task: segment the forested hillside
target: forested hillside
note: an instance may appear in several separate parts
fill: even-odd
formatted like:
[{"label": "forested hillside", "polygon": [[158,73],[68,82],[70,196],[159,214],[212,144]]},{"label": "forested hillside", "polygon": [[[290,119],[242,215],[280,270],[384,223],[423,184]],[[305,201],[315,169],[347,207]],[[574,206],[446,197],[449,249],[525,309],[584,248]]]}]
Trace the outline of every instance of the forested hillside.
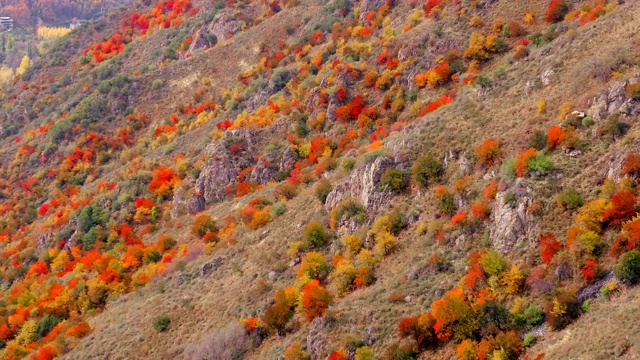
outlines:
[{"label": "forested hillside", "polygon": [[[137,359],[495,359],[638,358],[640,354],[636,321],[640,275],[638,181],[640,174],[640,40],[638,3],[604,1],[404,0],[258,1],[160,0],[125,4],[84,1],[21,1],[0,3],[18,22],[38,33],[37,50],[1,34],[0,44],[17,44],[1,71],[0,144],[0,358]],[[91,19],[73,30],[55,26],[74,17]]]}]

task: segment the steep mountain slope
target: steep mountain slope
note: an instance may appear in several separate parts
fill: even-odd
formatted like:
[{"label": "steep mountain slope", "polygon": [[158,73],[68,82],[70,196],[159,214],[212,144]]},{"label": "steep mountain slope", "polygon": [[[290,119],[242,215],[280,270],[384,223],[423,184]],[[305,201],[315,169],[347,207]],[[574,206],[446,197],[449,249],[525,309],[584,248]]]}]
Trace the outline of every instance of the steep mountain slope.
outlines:
[{"label": "steep mountain slope", "polygon": [[[283,358],[287,359],[532,358],[546,352],[546,358],[638,357],[630,314],[638,291],[632,286],[640,277],[637,195],[640,82],[638,55],[640,6],[636,3],[533,1],[524,5],[506,1],[277,1],[269,3],[180,0],[120,8],[71,32],[13,82],[2,107],[1,260],[0,338],[5,342],[2,357],[249,359]],[[607,332],[587,348],[579,346],[597,324],[606,324]],[[606,318],[614,307],[619,321],[612,325]]]}]

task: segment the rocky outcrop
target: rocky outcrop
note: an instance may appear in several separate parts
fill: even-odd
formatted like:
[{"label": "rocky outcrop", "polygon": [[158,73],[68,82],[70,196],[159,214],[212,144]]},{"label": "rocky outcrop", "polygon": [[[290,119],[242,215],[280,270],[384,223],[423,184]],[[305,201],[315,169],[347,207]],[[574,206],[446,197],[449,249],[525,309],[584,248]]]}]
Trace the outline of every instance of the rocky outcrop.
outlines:
[{"label": "rocky outcrop", "polygon": [[235,16],[231,10],[228,10],[224,12],[217,14],[211,22],[202,26],[195,34],[192,42],[187,53],[192,55],[195,50],[209,46],[214,46],[218,42],[227,39],[240,30],[240,28],[236,22]]},{"label": "rocky outcrop", "polygon": [[283,70],[282,71],[278,71],[273,74],[265,87],[259,90],[248,99],[246,100],[245,105],[247,111],[251,112],[262,106],[267,103],[269,98],[284,88],[293,75],[291,71]]},{"label": "rocky outcrop", "polygon": [[328,342],[326,333],[327,321],[324,317],[316,317],[312,322],[310,326],[309,332],[307,336],[307,351],[312,359],[323,359],[327,358],[328,354]]},{"label": "rocky outcrop", "polygon": [[195,186],[194,181],[186,181],[181,184],[174,192],[171,211],[171,217],[174,219],[184,214],[189,213],[194,214],[204,210],[205,206],[205,200],[203,196],[194,190]]},{"label": "rocky outcrop", "polygon": [[293,169],[294,166],[297,161],[298,157],[298,155],[289,147],[285,149],[285,150],[280,161],[279,170],[282,171],[286,169]]},{"label": "rocky outcrop", "polygon": [[243,169],[251,166],[253,161],[252,154],[256,153],[259,135],[256,130],[237,129],[226,132],[222,138],[208,145],[205,151],[209,159],[208,163],[204,166],[196,183],[196,191],[202,196],[206,202],[223,200],[225,194],[224,189],[236,182],[239,172]]},{"label": "rocky outcrop", "polygon": [[368,12],[370,11],[377,12],[378,9],[388,1],[386,0],[363,0],[360,6],[361,11],[360,12],[360,21],[364,21]]},{"label": "rocky outcrop", "polygon": [[392,192],[388,190],[379,190],[379,182],[381,177],[386,168],[394,166],[394,161],[386,157],[378,157],[372,162],[353,171],[353,172],[347,181],[336,185],[326,198],[325,206],[329,212],[345,199],[350,198],[363,206],[368,213],[374,213],[388,206],[389,202],[392,197]]},{"label": "rocky outcrop", "polygon": [[263,185],[272,180],[277,170],[273,165],[272,162],[263,157],[260,157],[254,167],[249,178],[257,183]]},{"label": "rocky outcrop", "polygon": [[199,273],[201,277],[207,276],[210,273],[215,270],[222,265],[223,260],[219,257],[215,258],[209,262],[202,264],[199,268]]},{"label": "rocky outcrop", "polygon": [[612,271],[608,271],[603,277],[596,281],[590,284],[583,287],[576,292],[576,296],[579,302],[583,302],[588,299],[593,299],[597,297],[601,294],[600,289],[612,281],[619,285],[619,280],[617,279]]},{"label": "rocky outcrop", "polygon": [[494,220],[490,229],[490,238],[494,247],[499,251],[506,253],[522,242],[529,240],[533,240],[534,233],[536,229],[535,225],[530,217],[527,213],[527,208],[533,203],[533,196],[530,190],[525,184],[523,179],[519,178],[511,189],[498,193],[496,199],[493,211],[494,216]]},{"label": "rocky outcrop", "polygon": [[628,81],[619,81],[615,82],[605,91],[591,99],[588,104],[590,108],[585,112],[596,121],[601,121],[612,115],[635,116],[640,115],[640,101],[632,99],[628,97],[625,89],[627,85],[636,83],[640,80],[640,76],[636,76]]},{"label": "rocky outcrop", "polygon": [[37,240],[37,244],[36,253],[39,253],[41,250],[53,247],[55,241],[54,237],[54,233],[48,232],[39,236]]},{"label": "rocky outcrop", "polygon": [[617,152],[611,155],[610,155],[605,163],[605,168],[603,174],[603,179],[610,179],[617,182],[622,178],[623,172],[623,164],[625,156],[621,153]]}]

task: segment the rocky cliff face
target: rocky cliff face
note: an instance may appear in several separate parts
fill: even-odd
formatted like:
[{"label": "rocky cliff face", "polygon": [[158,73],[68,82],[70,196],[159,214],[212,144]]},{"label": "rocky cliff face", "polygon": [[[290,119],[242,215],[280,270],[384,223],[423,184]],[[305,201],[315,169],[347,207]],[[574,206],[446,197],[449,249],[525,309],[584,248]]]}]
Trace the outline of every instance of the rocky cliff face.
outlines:
[{"label": "rocky cliff face", "polygon": [[518,178],[512,188],[497,194],[493,211],[494,217],[494,221],[490,229],[490,238],[494,248],[501,252],[506,253],[522,242],[527,241],[532,241],[536,232],[536,226],[531,217],[527,212],[527,208],[532,204],[533,198],[531,191],[525,184],[523,178]]},{"label": "rocky cliff face", "polygon": [[586,113],[597,121],[601,121],[612,115],[633,116],[640,115],[640,101],[632,99],[628,97],[625,90],[627,85],[636,83],[640,81],[640,73],[627,81],[619,81],[614,83],[606,90],[589,101],[589,108]]},{"label": "rocky cliff face", "polygon": [[345,199],[350,198],[363,206],[368,213],[374,213],[388,206],[393,194],[390,190],[380,190],[379,185],[380,179],[384,171],[389,167],[394,166],[394,161],[386,157],[379,157],[372,162],[358,169],[354,170],[348,180],[335,186],[328,196],[325,202],[325,207],[329,212]]},{"label": "rocky cliff face", "polygon": [[234,184],[237,180],[239,172],[243,169],[253,165],[253,161],[252,154],[256,153],[259,134],[254,130],[239,129],[226,132],[222,138],[213,142],[207,146],[205,153],[209,159],[207,164],[203,168],[200,175],[195,184],[196,191],[201,194],[206,202],[219,201],[223,199],[225,195],[224,189],[229,186]]},{"label": "rocky cliff face", "polygon": [[195,181],[189,181],[183,182],[174,192],[171,211],[171,215],[174,219],[186,213],[195,214],[205,209],[205,200],[202,194],[194,191],[195,185]]}]

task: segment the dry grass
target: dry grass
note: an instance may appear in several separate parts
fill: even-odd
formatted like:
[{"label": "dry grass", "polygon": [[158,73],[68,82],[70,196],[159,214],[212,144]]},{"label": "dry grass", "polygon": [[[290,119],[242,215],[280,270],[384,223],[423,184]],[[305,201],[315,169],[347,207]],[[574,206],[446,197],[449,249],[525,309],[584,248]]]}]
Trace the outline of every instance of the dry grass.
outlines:
[{"label": "dry grass", "polygon": [[545,359],[579,359],[583,360],[620,358],[625,359],[636,359],[640,357],[640,311],[638,305],[640,301],[640,289],[636,287],[631,289],[624,289],[610,300],[600,300],[592,304],[590,311],[566,329],[558,332],[549,333],[527,352],[532,355],[542,352],[546,353]]}]

